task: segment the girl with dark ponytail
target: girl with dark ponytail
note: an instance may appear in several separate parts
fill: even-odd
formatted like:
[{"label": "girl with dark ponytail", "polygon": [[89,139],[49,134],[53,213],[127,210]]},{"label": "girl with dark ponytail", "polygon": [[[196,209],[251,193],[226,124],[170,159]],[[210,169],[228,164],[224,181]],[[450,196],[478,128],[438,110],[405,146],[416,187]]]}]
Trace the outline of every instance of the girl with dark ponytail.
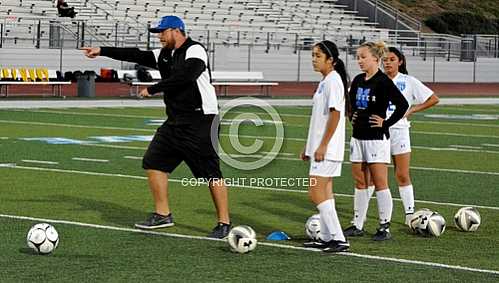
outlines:
[{"label": "girl with dark ponytail", "polygon": [[[413,187],[409,173],[411,152],[410,137],[410,123],[407,118],[413,113],[422,111],[433,106],[439,102],[439,98],[427,87],[416,78],[408,75],[405,56],[396,47],[389,47],[387,56],[383,59],[383,64],[386,75],[392,80],[406,100],[410,107],[402,119],[389,128],[390,142],[390,152],[394,165],[395,175],[399,189],[399,193],[402,200],[405,214],[405,224],[409,225],[415,210]],[[387,110],[387,117],[390,117],[397,108],[391,103]]]},{"label": "girl with dark ponytail", "polygon": [[319,248],[326,252],[341,252],[349,249],[349,244],[344,236],[335,207],[335,200],[332,192],[333,184],[333,177],[341,176],[341,167],[344,156],[345,138],[346,102],[348,97],[347,88],[347,77],[345,67],[339,56],[338,50],[335,44],[329,41],[322,41],[314,46],[312,52],[312,63],[314,70],[322,74],[322,78],[313,97],[313,104],[308,136],[306,145],[301,155],[302,160],[306,161],[310,160],[309,179],[310,177],[309,197],[319,211],[321,228],[320,237],[304,244],[306,247]]},{"label": "girl with dark ponytail", "polygon": [[349,97],[348,92],[348,86],[349,80],[345,65],[343,61],[339,57],[339,52],[337,46],[333,42],[325,40],[319,43],[314,46],[318,48],[326,55],[326,59],[331,58],[331,62],[335,71],[340,75],[344,88],[344,97],[346,101],[346,106],[349,106],[348,101]]}]

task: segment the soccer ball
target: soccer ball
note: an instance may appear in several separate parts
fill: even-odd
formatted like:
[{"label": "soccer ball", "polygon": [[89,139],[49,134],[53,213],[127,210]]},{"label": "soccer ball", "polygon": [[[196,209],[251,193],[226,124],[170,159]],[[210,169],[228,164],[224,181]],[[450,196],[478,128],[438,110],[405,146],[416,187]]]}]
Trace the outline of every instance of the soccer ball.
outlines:
[{"label": "soccer ball", "polygon": [[46,223],[40,223],[32,226],[29,231],[27,235],[27,245],[31,248],[37,253],[42,254],[48,254],[52,252],[57,248],[59,241],[59,237],[58,233],[55,228],[51,225]]},{"label": "soccer ball", "polygon": [[415,213],[410,222],[410,226],[413,231],[418,234],[425,236],[433,236],[438,237],[444,233],[446,226],[446,222],[443,216],[438,213],[439,212],[434,212],[428,209],[424,208],[424,209],[419,210]]},{"label": "soccer ball", "polygon": [[428,233],[433,236],[437,237],[441,236],[444,232],[446,227],[446,222],[443,216],[436,212],[435,212],[429,217],[428,221],[427,226]]},{"label": "soccer ball", "polygon": [[420,234],[425,236],[429,235],[429,231],[427,229],[428,224],[430,216],[434,213],[432,211],[426,208],[424,208],[415,212],[411,220],[410,221],[410,227],[415,233]]},{"label": "soccer ball", "polygon": [[315,214],[308,218],[305,224],[305,231],[307,236],[312,240],[319,240],[320,236],[320,214]]},{"label": "soccer ball", "polygon": [[459,209],[457,213],[455,214],[454,219],[455,224],[457,228],[463,231],[467,231],[469,232],[476,231],[479,227],[481,223],[481,218],[479,213],[477,209],[473,207],[464,207],[460,209]]},{"label": "soccer ball", "polygon": [[247,253],[255,249],[257,244],[256,235],[255,231],[249,226],[245,225],[241,225],[235,227],[231,229],[228,235],[228,242],[232,251],[240,253]]}]

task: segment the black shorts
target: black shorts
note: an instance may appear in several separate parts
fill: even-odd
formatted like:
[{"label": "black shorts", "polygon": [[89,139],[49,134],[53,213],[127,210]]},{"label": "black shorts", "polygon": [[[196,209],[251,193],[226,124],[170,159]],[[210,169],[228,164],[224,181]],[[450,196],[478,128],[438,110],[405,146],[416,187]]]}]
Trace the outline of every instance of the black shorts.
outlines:
[{"label": "black shorts", "polygon": [[218,127],[215,126],[212,133],[212,124],[218,116],[212,115],[203,115],[200,119],[199,123],[195,123],[186,125],[173,125],[163,124],[156,132],[143,158],[143,168],[158,170],[168,173],[172,173],[181,162],[185,161],[195,178],[214,179],[222,178],[219,159],[217,152],[218,146]]}]

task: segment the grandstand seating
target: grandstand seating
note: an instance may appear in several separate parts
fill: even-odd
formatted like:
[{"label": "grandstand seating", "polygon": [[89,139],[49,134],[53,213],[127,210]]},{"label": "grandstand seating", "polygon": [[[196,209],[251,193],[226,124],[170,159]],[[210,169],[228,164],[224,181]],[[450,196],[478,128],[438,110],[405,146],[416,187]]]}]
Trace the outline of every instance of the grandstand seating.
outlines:
[{"label": "grandstand seating", "polygon": [[[189,33],[193,38],[206,42],[233,44],[274,44],[285,45],[300,44],[305,40],[319,40],[325,36],[346,44],[350,37],[367,39],[389,37],[386,30],[375,28],[375,23],[367,23],[364,18],[356,16],[355,12],[344,10],[344,6],[331,4],[334,1],[256,0],[199,0],[179,1],[151,0],[147,1],[129,0],[110,1],[106,0],[67,0],[68,6],[73,6],[78,13],[74,21],[63,20],[65,28],[74,35],[78,35],[80,23],[85,23],[85,31],[87,38],[116,45],[118,40],[120,45],[143,46],[147,39],[147,25],[166,14],[175,14],[184,19]],[[4,30],[4,39],[18,38],[20,40],[32,38],[37,33],[36,21],[43,20],[40,37],[47,40],[49,30],[49,20],[58,20],[55,5],[51,0],[0,0],[0,17],[17,17]]]}]

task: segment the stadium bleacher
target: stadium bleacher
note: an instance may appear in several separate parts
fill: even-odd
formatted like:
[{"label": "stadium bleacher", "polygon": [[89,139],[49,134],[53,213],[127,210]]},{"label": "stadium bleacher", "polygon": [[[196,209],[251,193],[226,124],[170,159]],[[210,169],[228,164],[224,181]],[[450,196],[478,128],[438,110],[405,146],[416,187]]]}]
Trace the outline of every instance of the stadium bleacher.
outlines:
[{"label": "stadium bleacher", "polygon": [[[320,1],[293,1],[289,0],[273,1],[262,0],[230,1],[225,0],[177,1],[154,0],[145,2],[132,0],[110,1],[103,0],[91,1],[70,1],[68,5],[74,7],[78,14],[74,21],[64,23],[68,29],[74,31],[78,28],[76,21],[85,22],[85,32],[96,40],[114,43],[119,40],[122,45],[136,45],[147,40],[147,25],[154,21],[163,14],[175,14],[183,18],[192,37],[217,43],[234,44],[252,44],[266,41],[270,44],[290,44],[301,43],[303,38],[319,40],[326,35],[330,38],[335,38],[344,42],[350,37],[365,38],[382,38],[388,35],[386,30],[375,28],[375,23],[366,22],[364,18],[356,16],[355,12],[345,10],[343,6]],[[34,33],[34,24],[21,24],[26,19],[42,21],[42,34],[48,34],[48,22],[58,20],[55,5],[52,1],[42,0],[2,0],[0,4],[0,17],[16,16],[18,23],[4,30],[4,39],[18,38],[20,42]],[[207,35],[207,29],[211,34]]]}]

